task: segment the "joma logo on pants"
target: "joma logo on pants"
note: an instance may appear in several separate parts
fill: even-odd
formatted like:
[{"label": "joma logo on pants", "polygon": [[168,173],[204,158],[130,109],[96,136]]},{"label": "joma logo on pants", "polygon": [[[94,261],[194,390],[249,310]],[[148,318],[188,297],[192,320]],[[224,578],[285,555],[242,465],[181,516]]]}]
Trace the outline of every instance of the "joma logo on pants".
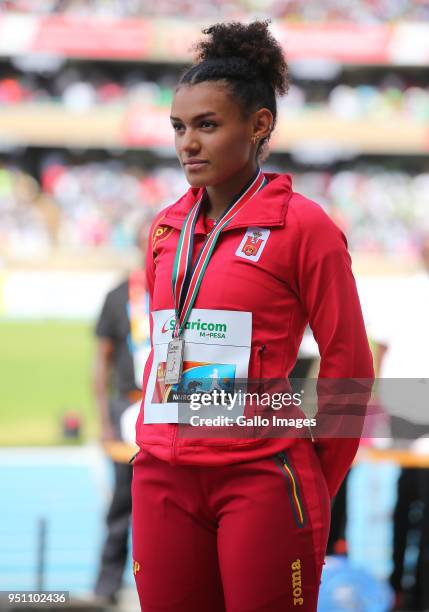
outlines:
[{"label": "joma logo on pants", "polygon": [[293,604],[295,606],[302,606],[304,602],[302,595],[302,585],[301,568],[301,564],[300,559],[296,559],[291,565],[292,573],[292,585],[294,601]]}]

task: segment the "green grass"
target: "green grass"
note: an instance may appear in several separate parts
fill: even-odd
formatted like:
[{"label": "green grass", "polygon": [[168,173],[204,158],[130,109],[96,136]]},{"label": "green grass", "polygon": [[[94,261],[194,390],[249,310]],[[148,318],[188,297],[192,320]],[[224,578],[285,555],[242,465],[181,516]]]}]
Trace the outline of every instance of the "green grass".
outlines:
[{"label": "green grass", "polygon": [[83,438],[94,437],[96,430],[95,408],[91,390],[91,373],[94,350],[94,342],[92,328],[89,323],[56,321],[0,321],[0,445],[51,445],[64,443],[60,426],[61,415],[67,411],[78,412],[83,418]]}]

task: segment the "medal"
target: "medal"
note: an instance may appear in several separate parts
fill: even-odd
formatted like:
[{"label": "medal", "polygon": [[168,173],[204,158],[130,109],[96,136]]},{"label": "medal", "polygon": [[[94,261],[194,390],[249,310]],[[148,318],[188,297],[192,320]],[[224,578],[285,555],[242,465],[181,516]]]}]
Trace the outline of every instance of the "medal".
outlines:
[{"label": "medal", "polygon": [[[183,363],[184,340],[180,337],[188,320],[206,269],[221,231],[226,227],[246,203],[268,182],[259,167],[255,175],[242,191],[231,203],[218,220],[202,246],[194,265],[191,265],[195,224],[206,192],[204,190],[188,214],[184,222],[179,239],[174,263],[172,281],[176,318],[175,327],[173,333],[173,340],[169,343],[167,357],[165,383],[170,384],[176,384],[180,381]],[[181,344],[172,344],[179,340]]]},{"label": "medal", "polygon": [[166,363],[165,378],[164,380],[165,384],[175,384],[179,383],[181,378],[183,365],[184,342],[183,338],[177,337],[171,340],[168,345]]}]

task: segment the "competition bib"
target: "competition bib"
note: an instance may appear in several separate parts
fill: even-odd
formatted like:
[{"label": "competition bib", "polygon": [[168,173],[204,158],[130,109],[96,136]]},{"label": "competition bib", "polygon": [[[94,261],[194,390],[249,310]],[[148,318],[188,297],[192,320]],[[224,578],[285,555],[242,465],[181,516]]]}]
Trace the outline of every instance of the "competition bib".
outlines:
[{"label": "competition bib", "polygon": [[153,311],[153,343],[154,357],[146,391],[144,409],[144,423],[170,423],[187,422],[180,419],[180,405],[186,405],[189,395],[195,393],[209,393],[215,390],[234,393],[236,379],[247,379],[251,346],[252,324],[252,314],[248,312],[202,309],[193,309],[183,329],[184,348],[182,374],[179,382],[175,384],[166,384],[166,368],[168,345],[176,325],[176,316],[174,310]]}]

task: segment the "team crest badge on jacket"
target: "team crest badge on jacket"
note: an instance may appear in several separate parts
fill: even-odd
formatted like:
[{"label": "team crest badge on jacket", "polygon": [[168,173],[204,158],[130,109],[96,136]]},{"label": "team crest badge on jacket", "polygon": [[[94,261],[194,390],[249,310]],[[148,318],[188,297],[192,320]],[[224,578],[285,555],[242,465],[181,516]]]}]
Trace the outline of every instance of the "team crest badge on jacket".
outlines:
[{"label": "team crest badge on jacket", "polygon": [[256,227],[248,227],[242,240],[235,254],[239,257],[256,262],[260,257],[268,239],[270,233],[269,229]]}]

